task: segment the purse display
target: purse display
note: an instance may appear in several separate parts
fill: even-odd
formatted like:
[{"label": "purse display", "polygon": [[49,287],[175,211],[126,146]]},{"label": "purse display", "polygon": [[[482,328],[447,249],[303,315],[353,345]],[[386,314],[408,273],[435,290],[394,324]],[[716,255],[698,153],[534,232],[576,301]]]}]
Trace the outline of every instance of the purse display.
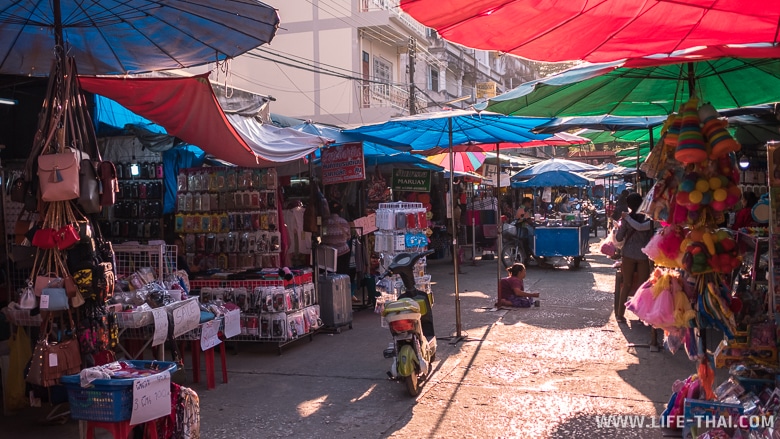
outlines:
[{"label": "purse display", "polygon": [[47,288],[43,288],[40,299],[40,304],[41,310],[52,311],[63,311],[69,309],[69,300],[65,288],[59,287],[49,287]]},{"label": "purse display", "polygon": [[38,173],[41,191],[41,199],[46,202],[61,201],[65,201],[79,198],[80,193],[79,180],[79,164],[81,160],[89,157],[85,153],[69,148],[64,148],[63,152],[51,154],[43,154],[38,157]]},{"label": "purse display", "polygon": [[56,247],[60,250],[66,250],[71,247],[77,243],[81,240],[79,232],[73,224],[68,224],[57,230],[55,239],[56,243]]},{"label": "purse display", "polygon": [[78,198],[78,203],[87,214],[98,213],[101,211],[101,199],[100,188],[101,182],[98,178],[97,169],[100,164],[90,159],[82,159],[79,168],[79,182],[80,192]]},{"label": "purse display", "polygon": [[28,281],[28,285],[22,289],[22,293],[19,302],[19,308],[24,309],[30,310],[38,307],[37,297],[35,296],[33,287]]},{"label": "purse display", "polygon": [[57,247],[57,241],[58,231],[52,228],[41,228],[36,231],[33,237],[32,241],[32,245],[42,249],[53,249]]},{"label": "purse display", "polygon": [[28,187],[28,183],[24,177],[17,177],[12,183],[10,191],[10,199],[15,202],[24,203]]},{"label": "purse display", "polygon": [[[26,381],[31,384],[44,387],[49,387],[59,384],[59,379],[65,375],[78,374],[81,369],[81,355],[78,340],[74,338],[70,338],[58,341],[50,341],[52,330],[52,317],[50,313],[42,324],[40,332],[41,336],[34,348],[29,370],[26,377]],[[68,310],[71,328],[75,332],[75,327],[72,316]]]}]

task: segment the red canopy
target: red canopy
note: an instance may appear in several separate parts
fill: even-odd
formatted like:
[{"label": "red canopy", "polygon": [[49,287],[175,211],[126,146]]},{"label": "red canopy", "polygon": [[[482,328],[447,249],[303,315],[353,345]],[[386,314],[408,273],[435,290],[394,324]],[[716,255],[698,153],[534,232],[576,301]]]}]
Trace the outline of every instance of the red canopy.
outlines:
[{"label": "red canopy", "polygon": [[135,79],[83,77],[79,78],[81,86],[84,90],[112,99],[134,112],[165,128],[169,134],[197,146],[218,158],[239,166],[256,167],[271,167],[277,164],[258,157],[228,121],[220,106],[205,73],[199,76],[178,78],[139,78]]},{"label": "red canopy", "polygon": [[[436,29],[443,38],[473,48],[505,52],[535,60],[551,62],[578,60],[601,62],[665,53],[701,46],[717,46],[729,44],[776,43],[780,32],[780,2],[769,1],[721,0],[509,0],[401,0],[402,9],[424,25]],[[740,56],[727,52],[724,56]]]}]

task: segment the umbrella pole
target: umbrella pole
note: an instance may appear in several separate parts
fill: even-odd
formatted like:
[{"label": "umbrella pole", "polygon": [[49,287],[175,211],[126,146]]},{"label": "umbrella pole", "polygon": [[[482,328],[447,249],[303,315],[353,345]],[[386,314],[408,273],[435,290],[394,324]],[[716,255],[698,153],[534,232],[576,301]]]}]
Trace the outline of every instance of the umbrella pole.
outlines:
[{"label": "umbrella pole", "polygon": [[461,313],[459,291],[459,278],[458,245],[457,239],[458,233],[455,226],[456,224],[454,209],[454,205],[456,201],[454,191],[454,159],[452,133],[452,118],[448,118],[448,125],[450,172],[450,179],[449,183],[450,195],[452,201],[450,204],[450,212],[453,237],[453,253],[454,275],[455,300],[456,320],[456,332],[455,339],[451,341],[453,344],[462,340]]},{"label": "umbrella pole", "polygon": [[498,302],[498,295],[500,291],[501,270],[502,258],[502,233],[503,225],[501,215],[501,175],[499,153],[499,144],[497,141],[495,152],[496,150],[497,174],[497,185],[496,183],[497,191],[496,195],[497,207],[497,222],[498,226],[496,242],[497,256],[496,254],[497,264],[497,293],[496,302]]},{"label": "umbrella pole", "polygon": [[54,20],[54,26],[55,46],[60,48],[64,51],[64,41],[62,25],[61,8],[60,0],[53,0],[52,7],[53,16]]}]

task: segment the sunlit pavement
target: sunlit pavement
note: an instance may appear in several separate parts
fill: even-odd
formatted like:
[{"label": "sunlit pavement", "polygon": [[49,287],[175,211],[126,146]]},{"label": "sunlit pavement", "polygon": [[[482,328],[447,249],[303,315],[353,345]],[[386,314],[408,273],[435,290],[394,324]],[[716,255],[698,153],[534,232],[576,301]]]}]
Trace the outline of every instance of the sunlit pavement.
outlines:
[{"label": "sunlit pavement", "polygon": [[[289,346],[279,356],[275,346],[252,343],[231,343],[228,356],[229,383],[222,385],[218,368],[215,390],[206,390],[205,384],[192,384],[191,370],[176,374],[175,380],[196,389],[201,399],[201,437],[206,438],[527,438],[649,438],[676,437],[677,432],[657,428],[658,418],[668,400],[674,380],[683,379],[696,370],[683,351],[673,355],[668,352],[654,353],[648,350],[649,330],[629,314],[629,325],[618,326],[613,317],[614,262],[598,254],[589,254],[579,269],[529,267],[526,289],[542,293],[540,308],[509,310],[491,310],[497,290],[498,261],[465,261],[460,277],[461,337],[457,339],[453,266],[450,258],[429,261],[436,300],[434,309],[439,348],[432,376],[416,399],[408,396],[403,385],[386,379],[390,361],[381,356],[391,337],[371,308],[355,312],[353,329],[336,334],[322,333]],[[28,410],[15,417],[3,418],[3,438],[79,437],[77,422],[52,427],[39,422],[44,410]],[[598,424],[607,420],[641,423],[642,427],[608,428]],[[611,415],[638,415],[646,418],[605,418]],[[591,251],[598,249],[593,237]],[[710,349],[718,342],[712,336]],[[644,346],[629,347],[628,342]]]}]

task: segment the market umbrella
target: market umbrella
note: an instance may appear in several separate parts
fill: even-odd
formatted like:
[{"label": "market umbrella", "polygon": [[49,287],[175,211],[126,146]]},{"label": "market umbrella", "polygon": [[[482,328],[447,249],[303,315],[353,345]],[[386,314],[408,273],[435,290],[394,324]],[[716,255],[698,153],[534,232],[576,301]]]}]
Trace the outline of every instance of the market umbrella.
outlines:
[{"label": "market umbrella", "polygon": [[[460,145],[456,145],[451,148],[452,152],[492,152],[497,153],[496,150],[518,149],[522,148],[552,146],[568,146],[591,143],[589,139],[565,132],[556,132],[550,136],[543,139],[538,139],[521,142],[501,142],[485,144],[478,144],[471,142]],[[445,146],[439,146],[429,149],[412,151],[412,153],[430,156],[449,152],[450,148]],[[539,133],[544,133],[537,127],[533,131]],[[542,127],[548,124],[543,124]]]},{"label": "market umbrella", "polygon": [[[693,0],[679,1],[603,0],[595,2],[586,0],[400,0],[401,8],[422,24],[436,30],[443,39],[474,48],[504,52],[539,61],[554,62],[574,60],[601,62],[707,46],[715,46],[762,42],[777,43],[780,30],[780,4],[773,2],[746,2],[742,0]],[[714,52],[728,56],[740,53],[741,48],[725,46]]]},{"label": "market umbrella", "polygon": [[549,171],[540,173],[525,181],[516,181],[511,183],[511,187],[516,188],[529,188],[552,187],[585,187],[591,184],[592,180],[568,171],[559,170],[555,171]]},{"label": "market umbrella", "polygon": [[552,158],[535,164],[519,172],[512,177],[513,180],[535,176],[546,172],[555,171],[580,172],[597,170],[600,169],[596,166],[581,162],[563,159]]},{"label": "market umbrella", "polygon": [[475,172],[482,164],[486,158],[486,152],[454,152],[452,153],[446,153],[429,156],[425,159],[430,162],[443,167],[448,170],[452,169],[450,166],[450,155],[454,155],[453,163],[455,171],[468,172]]},{"label": "market umbrella", "polygon": [[646,67],[633,67],[635,59],[573,68],[549,77],[525,83],[510,91],[489,100],[486,105],[480,105],[479,109],[511,115],[549,117],[613,115],[611,116],[665,116],[679,109],[680,105],[688,100],[692,89],[702,102],[709,102],[718,110],[758,105],[780,101],[780,59],[723,58],[714,60]]},{"label": "market umbrella", "polygon": [[[416,150],[445,146],[451,148],[455,145],[469,143],[521,142],[546,139],[549,135],[532,133],[531,129],[550,120],[542,118],[529,118],[511,117],[492,113],[461,110],[438,112],[421,114],[393,119],[386,122],[362,126],[343,132],[361,134],[369,140],[375,138],[379,142],[385,139],[406,144]],[[453,257],[456,302],[456,339],[462,339],[462,333],[458,274],[459,270],[457,257]],[[455,232],[454,203],[450,203],[451,231]],[[449,193],[454,194],[453,178],[449,178]],[[457,255],[458,247],[457,240],[453,242],[453,254]],[[450,154],[450,169],[454,169],[454,156]]]},{"label": "market umbrella", "polygon": [[136,73],[190,67],[231,58],[271,41],[275,36],[279,23],[278,13],[273,7],[254,0],[21,0],[11,1],[0,7],[0,74],[49,76],[54,47],[64,47],[68,55],[74,57],[81,75],[103,75]]}]

